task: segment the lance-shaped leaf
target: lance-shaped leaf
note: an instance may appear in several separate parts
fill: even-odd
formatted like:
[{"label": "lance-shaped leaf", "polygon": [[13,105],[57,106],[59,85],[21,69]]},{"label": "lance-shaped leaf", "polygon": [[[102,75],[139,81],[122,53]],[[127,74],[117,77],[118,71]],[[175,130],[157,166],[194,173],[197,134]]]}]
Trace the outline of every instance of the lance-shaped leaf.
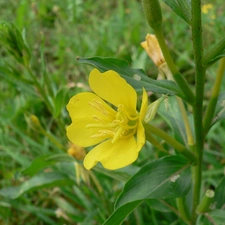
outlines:
[{"label": "lance-shaped leaf", "polygon": [[35,174],[39,172],[45,168],[50,167],[55,164],[59,162],[73,162],[74,160],[74,158],[67,154],[57,154],[53,155],[51,154],[47,154],[49,155],[45,155],[35,158],[32,162],[27,168],[22,171],[22,174],[30,176],[34,176]]},{"label": "lance-shaped leaf", "polygon": [[16,27],[12,23],[8,22],[0,22],[0,45],[3,45],[14,58],[19,62],[27,65],[30,59],[30,54],[29,49],[27,45],[24,37]]},{"label": "lance-shaped leaf", "polygon": [[200,216],[198,220],[197,221],[196,225],[223,225],[225,220],[225,210],[217,209],[219,210],[214,210],[210,212],[204,214]]},{"label": "lance-shaped leaf", "polygon": [[140,201],[136,201],[128,203],[124,205],[123,205],[114,211],[110,216],[105,222],[103,225],[120,225],[124,220],[136,207],[142,203],[141,199]]},{"label": "lance-shaped leaf", "polygon": [[182,115],[180,110],[179,107],[176,97],[172,96],[170,97],[168,97],[160,106],[158,111],[157,112],[168,124],[171,128],[173,132],[174,137],[180,142],[185,145],[186,145],[187,140],[186,139],[186,133],[183,118],[182,120]]},{"label": "lance-shaped leaf", "polygon": [[216,207],[217,209],[224,208],[225,206],[225,187],[224,189],[225,185],[225,177],[223,177],[223,178],[216,189],[215,194],[215,201]]},{"label": "lance-shaped leaf", "polygon": [[217,61],[223,57],[225,57],[225,39],[224,37],[221,39],[215,44],[209,48],[206,52],[203,57],[203,65],[208,66],[212,65],[213,64]]},{"label": "lance-shaped leaf", "polygon": [[190,25],[191,23],[191,4],[190,0],[163,0],[176,14]]},{"label": "lance-shaped leaf", "polygon": [[168,156],[158,159],[143,167],[126,183],[122,192],[118,198],[116,204],[116,209],[127,203],[150,198],[175,198],[185,196],[188,192],[190,188],[191,184],[190,165],[187,160],[180,156],[177,155],[173,156]]},{"label": "lance-shaped leaf", "polygon": [[150,91],[156,93],[168,95],[177,95],[181,97],[182,98],[183,97],[182,93],[179,88],[176,84],[175,82],[167,80],[155,80],[148,77],[144,74],[143,70],[139,69],[132,69],[126,61],[114,58],[103,58],[99,57],[81,58],[77,57],[78,62],[88,64],[93,66],[97,68],[102,72],[104,72],[108,70],[113,70],[120,74],[132,87],[134,87],[137,92],[142,92],[142,88],[144,87],[147,91]]},{"label": "lance-shaped leaf", "polygon": [[3,196],[7,198],[14,199],[18,198],[19,197],[26,192],[33,190],[36,190],[42,188],[60,186],[70,185],[74,184],[74,181],[73,181],[66,176],[62,174],[55,172],[48,172],[50,173],[45,173],[39,174],[24,182],[20,185],[16,187],[11,187],[0,189],[0,196]]},{"label": "lance-shaped leaf", "polygon": [[214,118],[211,125],[212,126],[216,123],[224,119],[225,117],[225,92],[221,92],[219,96],[218,101],[216,106]]}]

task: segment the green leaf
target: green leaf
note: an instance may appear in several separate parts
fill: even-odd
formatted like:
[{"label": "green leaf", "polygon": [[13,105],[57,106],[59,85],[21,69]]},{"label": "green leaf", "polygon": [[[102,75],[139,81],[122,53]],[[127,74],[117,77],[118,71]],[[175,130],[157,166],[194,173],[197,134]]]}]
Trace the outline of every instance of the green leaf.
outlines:
[{"label": "green leaf", "polygon": [[27,65],[30,59],[30,53],[28,48],[26,44],[26,42],[24,38],[18,29],[12,23],[8,22],[1,22],[0,25],[0,44],[4,46],[13,57],[20,63],[26,64]]},{"label": "green leaf", "polygon": [[163,0],[176,14],[190,25],[191,23],[191,4],[190,0]]},{"label": "green leaf", "polygon": [[37,158],[33,161],[32,162],[26,169],[22,171],[22,174],[30,176],[32,176],[34,175],[43,169],[47,167],[49,167],[55,164],[55,163],[62,162],[70,162],[75,160],[70,156],[67,154],[57,154],[53,155],[49,154],[47,155],[41,156]]},{"label": "green leaf", "polygon": [[190,165],[183,157],[177,155],[175,156],[168,156],[158,159],[143,167],[126,183],[122,192],[118,198],[116,204],[116,208],[120,207],[125,204],[139,200],[142,200],[150,198],[175,198],[185,196],[188,192],[191,186]]},{"label": "green leaf", "polygon": [[67,93],[68,95],[68,89],[64,87],[65,88],[60,88],[56,94],[55,98],[54,99],[54,110],[53,117],[56,118],[59,116],[62,110],[65,106],[68,99]]},{"label": "green leaf", "polygon": [[208,49],[205,53],[203,57],[203,65],[208,66],[212,65],[213,64],[220,59],[225,56],[225,39],[224,37],[221,39],[215,44]]},{"label": "green leaf", "polygon": [[166,202],[170,200],[171,199],[152,199],[154,198],[146,200],[146,202],[149,206],[151,208],[157,211],[164,212],[171,212],[171,208],[169,206],[173,204]]},{"label": "green leaf", "polygon": [[35,204],[30,204],[26,202],[26,204],[24,201],[24,204],[19,201],[11,201],[12,203],[12,208],[13,208],[19,211],[22,209],[24,214],[34,215],[37,217],[33,222],[33,224],[35,224],[35,220],[37,221],[36,223],[43,220],[43,223],[47,225],[55,225],[55,223],[53,219],[55,215],[55,210],[52,206],[52,208],[47,208],[47,206],[43,207],[41,204],[39,207],[35,206]]},{"label": "green leaf", "polygon": [[120,74],[130,85],[136,89],[136,91],[141,92],[143,87],[148,91],[150,91],[156,93],[170,95],[177,95],[181,97],[183,96],[181,91],[179,89],[175,82],[167,80],[154,80],[148,77],[144,74],[143,70],[139,69],[132,69],[126,61],[114,58],[89,57],[91,58],[77,58],[78,62],[88,64],[93,66],[97,68],[102,72],[104,72],[108,70],[113,70]]},{"label": "green leaf", "polygon": [[225,210],[220,210],[220,209],[218,210],[214,210],[210,212],[209,212],[206,214],[200,216],[198,220],[196,225],[224,225],[225,217]]},{"label": "green leaf", "polygon": [[211,125],[212,126],[216,123],[224,119],[225,117],[225,92],[221,92],[219,96],[218,101],[216,106],[214,118]]},{"label": "green leaf", "polygon": [[186,145],[187,140],[186,139],[186,133],[182,116],[180,109],[178,105],[177,99],[175,96],[171,96],[166,99],[163,104],[161,104],[157,112],[168,124],[171,128],[173,132],[173,136],[181,143]]},{"label": "green leaf", "polygon": [[94,171],[96,171],[109,177],[110,177],[119,181],[126,181],[140,169],[139,167],[134,165],[130,165],[126,167],[116,170],[107,170],[102,168],[102,166],[98,165],[96,165],[94,169]]},{"label": "green leaf", "polygon": [[47,173],[43,173],[33,177],[30,179],[24,182],[20,185],[16,187],[11,187],[0,189],[0,195],[7,198],[14,199],[18,198],[19,197],[23,194],[28,191],[35,190],[42,188],[59,186],[63,186],[70,185],[74,184],[74,181],[70,180],[69,178],[62,174],[60,174],[56,172],[51,172]]},{"label": "green leaf", "polygon": [[123,205],[115,210],[110,216],[104,223],[103,225],[120,225],[124,220],[136,207],[142,203],[142,201],[135,201]]},{"label": "green leaf", "polygon": [[216,189],[215,194],[215,199],[214,197],[216,206],[217,209],[222,208],[224,208],[225,206],[225,187],[224,189],[225,185],[225,177],[223,177],[223,178]]}]

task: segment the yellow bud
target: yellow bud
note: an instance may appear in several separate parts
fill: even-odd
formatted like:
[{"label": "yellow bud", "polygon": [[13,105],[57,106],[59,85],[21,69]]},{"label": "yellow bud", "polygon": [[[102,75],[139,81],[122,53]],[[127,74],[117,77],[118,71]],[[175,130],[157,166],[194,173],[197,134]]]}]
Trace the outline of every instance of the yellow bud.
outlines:
[{"label": "yellow bud", "polygon": [[153,29],[158,26],[161,25],[162,21],[162,17],[161,8],[158,0],[142,0],[144,10],[147,21],[150,27],[154,28]]},{"label": "yellow bud", "polygon": [[146,39],[146,41],[142,42],[141,45],[145,50],[156,66],[158,67],[165,62],[165,60],[162,52],[157,39],[154,34],[147,34]]},{"label": "yellow bud", "polygon": [[80,146],[78,146],[74,144],[70,144],[70,146],[68,150],[67,149],[68,154],[72,156],[78,160],[83,160],[86,154],[86,152],[84,148]]},{"label": "yellow bud", "polygon": [[41,124],[37,116],[33,115],[32,114],[29,118],[29,123],[32,129],[33,129],[39,132],[42,132],[44,129]]}]

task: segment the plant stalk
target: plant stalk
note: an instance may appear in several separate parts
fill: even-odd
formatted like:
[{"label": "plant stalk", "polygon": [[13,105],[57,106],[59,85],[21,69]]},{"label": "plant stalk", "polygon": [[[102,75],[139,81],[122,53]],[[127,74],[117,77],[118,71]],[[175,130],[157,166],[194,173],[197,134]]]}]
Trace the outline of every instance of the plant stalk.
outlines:
[{"label": "plant stalk", "polygon": [[194,101],[194,95],[189,86],[187,82],[180,73],[177,68],[173,61],[166,43],[163,34],[162,30],[162,26],[160,23],[159,25],[154,27],[154,31],[158,41],[163,54],[166,62],[172,74],[174,79],[180,88],[184,95],[187,102],[192,105]]},{"label": "plant stalk", "polygon": [[194,54],[194,59],[196,72],[195,74],[196,88],[195,92],[196,98],[195,103],[193,106],[194,121],[195,135],[196,144],[195,147],[195,152],[199,163],[193,167],[192,172],[193,170],[193,185],[192,210],[192,224],[196,224],[197,216],[196,209],[199,203],[200,197],[201,186],[202,176],[202,168],[203,148],[204,144],[203,125],[203,101],[204,91],[205,73],[205,69],[202,63],[203,52],[202,39],[202,32],[201,9],[201,0],[191,0],[192,8],[192,35]]},{"label": "plant stalk", "polygon": [[145,123],[144,125],[147,137],[148,135],[148,131],[151,134],[155,135],[166,141],[169,144],[175,149],[182,154],[188,159],[195,164],[198,164],[197,159],[195,155],[183,145],[176,140],[165,132],[158,128],[150,124]]},{"label": "plant stalk", "polygon": [[222,81],[225,69],[225,57],[223,57],[220,61],[217,73],[216,78],[212,91],[211,97],[209,103],[209,104],[205,113],[203,123],[204,134],[206,135],[210,128],[213,117],[215,112],[216,106],[218,99],[219,94]]}]

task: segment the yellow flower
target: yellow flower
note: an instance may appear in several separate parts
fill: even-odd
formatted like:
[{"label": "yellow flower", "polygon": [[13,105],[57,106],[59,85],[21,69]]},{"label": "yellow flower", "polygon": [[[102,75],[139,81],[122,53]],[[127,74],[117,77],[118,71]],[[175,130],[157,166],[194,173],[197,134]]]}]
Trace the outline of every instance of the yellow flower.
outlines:
[{"label": "yellow flower", "polygon": [[85,156],[84,163],[85,169],[90,169],[95,166],[100,161],[104,167],[108,169],[118,169],[127,166],[136,160],[139,152],[145,143],[145,132],[142,122],[144,119],[147,109],[148,99],[146,91],[143,89],[142,103],[140,111],[139,113],[136,108],[137,102],[137,96],[136,92],[119,74],[112,70],[102,73],[96,69],[93,69],[90,74],[89,79],[89,85],[94,93],[89,92],[79,93],[71,98],[67,106],[72,121],[71,125],[67,127],[67,135],[71,142],[83,147],[96,146]]},{"label": "yellow flower", "polygon": [[141,45],[145,50],[149,56],[155,64],[158,67],[165,62],[165,60],[160,47],[157,38],[152,34],[147,34],[146,39],[146,41],[142,42],[141,41]]}]

